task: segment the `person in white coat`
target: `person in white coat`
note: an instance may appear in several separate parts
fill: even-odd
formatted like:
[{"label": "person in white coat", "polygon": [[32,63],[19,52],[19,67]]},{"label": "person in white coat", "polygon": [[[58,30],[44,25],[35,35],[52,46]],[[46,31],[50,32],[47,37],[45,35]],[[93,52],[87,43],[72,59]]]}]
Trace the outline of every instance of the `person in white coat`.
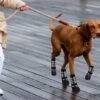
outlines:
[{"label": "person in white coat", "polygon": [[[5,19],[5,16],[3,12],[0,12],[0,75],[1,73],[3,68],[4,62],[5,56],[4,58],[3,48],[6,48],[7,44],[7,35],[8,37],[6,29],[7,24],[6,26],[6,21],[1,21]],[[0,0],[0,6],[7,7],[5,8],[19,9],[20,11],[24,11],[29,9],[29,7],[26,3],[21,0]],[[2,96],[4,94],[2,89],[0,87],[0,96]]]}]

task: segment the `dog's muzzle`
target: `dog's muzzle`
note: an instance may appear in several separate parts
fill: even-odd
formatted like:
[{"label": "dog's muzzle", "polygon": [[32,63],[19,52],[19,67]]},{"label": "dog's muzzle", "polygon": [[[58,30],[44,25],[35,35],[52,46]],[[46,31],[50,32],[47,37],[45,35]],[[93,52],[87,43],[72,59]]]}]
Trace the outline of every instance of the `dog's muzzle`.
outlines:
[{"label": "dog's muzzle", "polygon": [[97,33],[96,37],[99,38],[100,38],[100,33]]}]

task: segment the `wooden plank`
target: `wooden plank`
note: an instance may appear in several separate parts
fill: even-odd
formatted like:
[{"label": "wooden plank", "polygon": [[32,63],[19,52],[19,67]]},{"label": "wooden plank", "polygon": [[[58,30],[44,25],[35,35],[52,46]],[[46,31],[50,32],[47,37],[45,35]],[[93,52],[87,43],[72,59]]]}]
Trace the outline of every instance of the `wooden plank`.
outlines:
[{"label": "wooden plank", "polygon": [[4,90],[5,95],[2,97],[0,97],[0,100],[25,100],[25,98],[19,97],[9,92],[5,91]]},{"label": "wooden plank", "polygon": [[[10,71],[13,71],[13,68],[14,68],[14,72],[18,74],[24,75],[29,78],[35,79],[35,80],[42,82],[45,84],[52,86],[54,87],[62,89],[60,80],[53,81],[55,80],[55,78],[51,78],[51,77],[46,78],[46,77],[41,75],[41,73],[39,74],[39,73],[36,73],[37,71],[35,71],[34,72],[32,71],[32,74],[27,74],[30,73],[30,71],[29,72],[27,72],[28,70],[24,70],[24,69],[19,68],[19,70],[18,70],[18,67],[17,67],[18,65],[16,66],[17,68],[15,68],[13,67],[13,68],[10,68]],[[82,92],[79,95],[83,95],[83,97],[85,97],[87,93],[86,94],[84,92]],[[70,90],[71,88],[69,88],[67,89],[67,92],[71,92],[71,90]],[[19,72],[19,70],[24,70],[24,71],[21,71]],[[51,79],[54,79],[54,80],[51,80]],[[20,67],[21,65],[19,65]],[[32,74],[34,74],[33,76]],[[59,85],[58,83],[60,83]],[[36,70],[34,69],[34,70]],[[38,75],[40,75],[38,76]],[[41,77],[39,78],[39,77]],[[58,81],[56,82],[56,81]],[[84,95],[85,94],[85,96]],[[11,66],[11,65],[10,65]],[[9,69],[8,69],[9,70]],[[12,70],[11,70],[12,69]],[[24,73],[23,73],[24,72]],[[44,82],[45,82],[45,83]]]},{"label": "wooden plank", "polygon": [[[7,84],[6,88],[4,87],[5,90],[9,89],[10,92],[11,91],[15,91],[16,94],[17,93],[19,93],[18,89],[21,89],[19,90],[24,90],[26,92],[31,93],[29,94],[33,95],[32,97],[28,97],[24,95],[26,97],[30,99],[33,97],[34,98],[35,100],[34,96],[35,93],[36,96],[41,97],[41,98],[40,100],[48,99],[48,100],[53,96],[55,98],[57,99],[55,100],[59,99],[57,100],[64,100],[64,99],[60,97],[58,98],[57,96],[49,94],[50,93],[45,92],[38,88],[35,88],[35,87],[24,83],[20,81],[20,82],[15,81],[17,80],[13,81],[15,80],[6,76],[9,80],[10,80],[12,81],[8,83],[7,80],[3,80],[4,83],[5,81],[4,85],[5,83],[9,84],[11,88],[12,86],[13,88],[11,89],[10,90]],[[16,91],[15,90],[16,89],[12,89],[14,88],[16,87],[17,89]],[[20,94],[22,96],[23,96],[21,92]],[[38,99],[40,98],[36,98],[36,99],[37,100]],[[1,83],[2,83],[2,82],[1,81]],[[45,99],[43,99],[42,99],[43,98]]]},{"label": "wooden plank", "polygon": [[[9,77],[3,76],[4,78],[7,78],[7,80],[4,81],[4,80],[1,81],[0,79],[0,84],[3,88],[4,89],[4,92],[5,93],[3,97],[6,98],[7,100],[11,100],[9,99],[9,95],[11,95],[12,94],[12,98],[16,97],[15,99],[17,98],[17,100],[20,100],[20,98],[22,98],[22,100],[27,100],[28,99],[28,100],[32,100],[34,98],[35,100],[45,100],[45,99],[29,92],[29,91],[26,91],[26,90],[13,85],[7,81],[7,80],[10,80],[10,81],[14,82],[14,80]],[[6,92],[8,93],[9,92],[9,94],[8,97],[6,97],[7,95]],[[13,95],[15,95],[14,97]],[[17,97],[17,96],[19,96]],[[19,97],[19,99],[18,98]]]},{"label": "wooden plank", "polygon": [[[6,55],[5,68],[4,66],[3,74],[0,80],[0,86],[4,88],[5,94],[0,100],[8,100],[12,99],[19,100],[34,100],[46,100],[44,99],[51,100],[100,100],[100,82],[99,78],[100,78],[99,72],[100,74],[99,60],[100,56],[99,51],[100,53],[99,46],[99,39],[95,40],[94,43],[92,52],[94,59],[95,70],[93,75],[92,80],[88,81],[85,80],[84,77],[88,69],[82,57],[80,59],[76,59],[75,65],[76,67],[76,73],[79,85],[81,89],[80,93],[76,95],[71,92],[71,87],[69,86],[66,91],[63,91],[62,88],[60,76],[60,71],[63,60],[63,55],[61,52],[61,56],[57,58],[57,76],[53,78],[50,74],[50,70],[51,48],[50,39],[51,33],[48,27],[49,21],[50,19],[47,18],[36,13],[31,11],[26,11],[28,12],[19,12],[16,17],[11,20],[8,22],[9,38],[9,45],[6,51],[5,50]],[[85,20],[85,19],[93,17],[99,19],[100,14],[99,12],[100,6],[99,0],[83,0],[75,0],[77,1],[71,0],[67,0],[65,3],[65,0],[42,0],[44,1],[38,0],[25,0],[28,4],[44,12],[53,16],[59,13],[59,12],[63,12],[65,16],[62,16],[62,18],[70,23],[75,24],[79,24],[80,22]],[[5,12],[8,15],[12,13],[14,11],[10,10],[7,10],[3,8],[0,7],[0,10]],[[69,71],[68,74],[69,76]]]},{"label": "wooden plank", "polygon": [[[51,85],[40,82],[40,79],[39,81],[37,77],[37,81],[36,78],[33,82],[33,79],[32,79],[27,76],[23,75],[24,77],[26,78],[21,79],[21,81],[33,87],[35,87],[39,89],[47,92],[48,93],[54,94],[54,95],[59,97],[62,98],[66,99],[67,98],[65,97],[70,98],[70,96],[74,96],[74,94],[69,95],[71,94],[69,93],[68,93],[56,88],[53,88],[56,87],[52,85],[51,87]],[[5,75],[14,79],[17,79],[17,77],[22,77],[22,74],[16,73],[18,72],[11,72],[13,71],[9,72],[9,74],[5,74]],[[77,98],[78,100],[82,100],[82,98],[78,97]],[[61,94],[64,94],[65,96],[64,98]],[[34,77],[36,76],[35,74]],[[42,77],[40,78],[43,79]],[[7,71],[7,70],[6,69],[6,71]],[[8,71],[9,71],[9,70],[8,69]],[[23,72],[24,72],[24,71],[23,70]],[[10,75],[10,73],[11,73],[11,74]],[[14,75],[14,76],[13,77],[13,75]],[[21,78],[19,78],[19,79],[20,79]],[[46,81],[47,80],[45,80],[45,81]],[[52,86],[53,86],[54,87],[52,87]],[[53,93],[53,91],[54,91],[54,92]],[[43,80],[43,81],[44,81],[44,80]]]}]

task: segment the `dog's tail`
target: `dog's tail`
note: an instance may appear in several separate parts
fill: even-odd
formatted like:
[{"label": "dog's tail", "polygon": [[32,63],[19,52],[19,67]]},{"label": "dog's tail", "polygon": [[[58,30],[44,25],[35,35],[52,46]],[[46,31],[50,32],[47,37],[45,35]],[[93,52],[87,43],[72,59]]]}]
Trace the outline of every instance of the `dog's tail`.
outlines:
[{"label": "dog's tail", "polygon": [[53,31],[55,27],[54,28],[54,23],[55,19],[60,17],[62,14],[61,12],[59,15],[58,13],[58,15],[53,17],[50,21],[49,26],[50,30]]}]

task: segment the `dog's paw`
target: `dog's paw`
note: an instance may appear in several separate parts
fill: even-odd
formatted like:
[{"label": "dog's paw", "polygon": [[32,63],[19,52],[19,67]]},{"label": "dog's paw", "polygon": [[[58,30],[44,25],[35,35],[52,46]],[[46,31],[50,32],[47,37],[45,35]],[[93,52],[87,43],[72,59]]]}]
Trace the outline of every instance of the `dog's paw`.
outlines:
[{"label": "dog's paw", "polygon": [[79,91],[80,93],[80,88],[78,86],[74,86],[73,88],[72,86],[72,92],[78,93]]},{"label": "dog's paw", "polygon": [[63,87],[67,87],[69,85],[69,81],[66,79],[62,79],[62,83]]},{"label": "dog's paw", "polygon": [[51,67],[51,75],[56,76],[57,72],[56,74],[56,67]]},{"label": "dog's paw", "polygon": [[93,74],[87,73],[85,77],[86,80],[90,80],[91,79],[91,75]]},{"label": "dog's paw", "polygon": [[54,76],[56,76],[57,72],[56,74],[56,71],[51,71],[51,75]]}]

